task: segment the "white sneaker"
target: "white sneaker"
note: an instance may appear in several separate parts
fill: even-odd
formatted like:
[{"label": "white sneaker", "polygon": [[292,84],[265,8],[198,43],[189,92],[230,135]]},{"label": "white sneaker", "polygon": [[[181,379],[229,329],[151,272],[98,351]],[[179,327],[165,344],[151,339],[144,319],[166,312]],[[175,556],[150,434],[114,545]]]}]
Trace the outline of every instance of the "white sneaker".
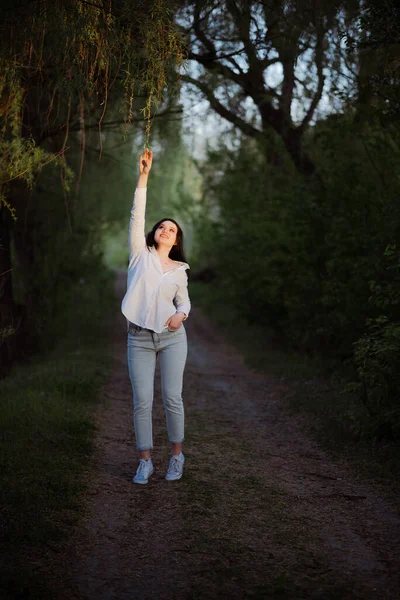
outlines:
[{"label": "white sneaker", "polygon": [[174,456],[170,458],[168,470],[165,479],[171,481],[175,480],[179,480],[182,476],[183,472],[184,460],[184,456],[181,452],[180,455]]},{"label": "white sneaker", "polygon": [[153,463],[150,457],[148,460],[140,459],[136,474],[132,480],[134,483],[141,484],[147,484],[150,476],[154,471]]}]

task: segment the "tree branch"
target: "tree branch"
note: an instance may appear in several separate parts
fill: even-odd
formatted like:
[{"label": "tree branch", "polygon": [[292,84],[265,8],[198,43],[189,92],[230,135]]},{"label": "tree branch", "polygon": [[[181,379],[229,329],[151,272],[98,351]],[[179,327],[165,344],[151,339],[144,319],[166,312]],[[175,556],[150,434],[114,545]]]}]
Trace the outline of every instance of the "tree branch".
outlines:
[{"label": "tree branch", "polygon": [[246,76],[242,73],[236,73],[226,65],[222,63],[216,61],[215,58],[211,58],[208,54],[204,55],[200,55],[190,52],[189,57],[190,60],[196,60],[200,64],[210,71],[217,74],[221,75],[229,80],[234,82],[241,86],[244,85]]},{"label": "tree branch", "polygon": [[213,42],[209,39],[207,37],[202,29],[200,24],[202,20],[200,16],[201,9],[199,0],[197,1],[194,10],[194,30],[198,38],[208,51],[211,56],[214,57],[216,56],[216,50]]},{"label": "tree branch", "polygon": [[293,99],[293,95],[295,84],[295,76],[294,72],[295,66],[295,53],[292,49],[289,56],[283,56],[281,60],[283,68],[283,76],[282,89],[280,99],[280,107],[283,113],[285,124],[288,127],[292,126],[291,108]]},{"label": "tree branch", "polygon": [[316,25],[317,31],[317,41],[315,49],[315,62],[317,67],[318,83],[316,92],[308,110],[303,120],[297,129],[299,132],[303,132],[310,122],[319,103],[322,96],[325,81],[325,77],[323,73],[323,60],[324,56],[323,49],[323,43],[325,31],[324,31],[320,22]]},{"label": "tree branch", "polygon": [[263,137],[262,131],[254,127],[239,116],[234,114],[217,99],[210,88],[209,88],[203,83],[187,75],[182,75],[182,80],[197,87],[204,95],[209,102],[214,111],[240,129],[242,132],[251,137],[256,138],[261,140]]},{"label": "tree branch", "polygon": [[251,13],[250,15],[251,8],[245,9],[241,12],[236,4],[235,0],[227,0],[227,5],[232,15],[233,19],[245,48],[246,54],[248,58],[250,69],[260,62],[259,61],[253,46],[250,40],[250,33]]},{"label": "tree branch", "polygon": [[229,56],[224,57],[233,65],[233,67],[237,69],[241,75],[244,75],[244,72],[240,66],[233,57],[233,56]]},{"label": "tree branch", "polygon": [[[41,136],[37,140],[38,145],[44,141],[44,140],[57,135],[64,131],[66,126],[66,122],[56,129],[43,131]],[[149,118],[152,119],[168,116],[168,115],[183,114],[183,109],[180,108],[175,110],[167,109],[164,111],[153,115]],[[102,122],[102,130],[127,124],[123,119],[118,120]],[[68,129],[69,133],[81,131],[83,127],[80,120],[71,124]],[[93,123],[85,123],[84,127],[85,131],[88,130],[98,129],[99,125],[97,120]],[[128,123],[144,123],[146,119],[142,118],[133,119]]]}]

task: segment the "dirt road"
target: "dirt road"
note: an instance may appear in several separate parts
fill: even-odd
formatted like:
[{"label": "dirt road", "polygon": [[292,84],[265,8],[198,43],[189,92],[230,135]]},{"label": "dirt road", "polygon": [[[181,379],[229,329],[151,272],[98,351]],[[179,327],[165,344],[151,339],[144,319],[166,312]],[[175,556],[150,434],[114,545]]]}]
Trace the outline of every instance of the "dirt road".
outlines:
[{"label": "dirt road", "polygon": [[257,374],[245,367],[239,353],[223,341],[213,325],[194,309],[186,324],[189,342],[189,356],[185,375],[184,396],[186,410],[185,473],[180,482],[166,482],[164,477],[168,460],[168,450],[158,377],[154,412],[155,448],[153,459],[156,471],[147,486],[136,486],[130,482],[137,463],[132,430],[132,395],[126,367],[124,322],[121,316],[115,327],[113,345],[117,365],[113,376],[104,390],[105,402],[98,416],[98,434],[85,515],[74,534],[66,564],[68,574],[62,583],[63,592],[68,599],[162,600],[300,598],[341,599],[400,598],[400,519],[395,510],[372,488],[353,481],[349,471],[336,464],[299,430],[295,419],[286,414],[283,407],[290,390],[285,383],[269,376]]}]

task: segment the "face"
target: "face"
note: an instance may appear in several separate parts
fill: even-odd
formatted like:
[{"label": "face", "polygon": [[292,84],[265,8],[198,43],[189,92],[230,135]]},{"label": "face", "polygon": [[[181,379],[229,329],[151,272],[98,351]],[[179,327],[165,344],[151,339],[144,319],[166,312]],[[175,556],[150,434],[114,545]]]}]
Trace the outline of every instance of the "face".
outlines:
[{"label": "face", "polygon": [[162,222],[157,229],[154,235],[155,242],[159,245],[166,245],[170,247],[176,244],[176,241],[178,230],[177,226],[172,222],[167,220]]}]

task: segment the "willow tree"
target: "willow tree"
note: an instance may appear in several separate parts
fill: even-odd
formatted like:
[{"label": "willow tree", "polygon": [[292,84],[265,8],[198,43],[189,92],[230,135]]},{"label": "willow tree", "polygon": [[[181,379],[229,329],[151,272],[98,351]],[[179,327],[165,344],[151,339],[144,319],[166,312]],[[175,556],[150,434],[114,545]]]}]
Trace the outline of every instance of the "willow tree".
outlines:
[{"label": "willow tree", "polygon": [[[79,130],[82,155],[77,175],[78,182],[82,170],[85,147],[85,133],[89,127],[99,130],[99,155],[102,151],[102,130],[116,122],[109,119],[109,105],[118,103],[117,121],[128,125],[136,119],[145,119],[147,140],[155,106],[161,99],[165,88],[176,79],[176,66],[182,62],[182,47],[169,10],[168,0],[148,0],[144,3],[127,0],[3,0],[0,11],[0,227],[0,363],[3,367],[14,359],[17,336],[8,334],[23,330],[23,314],[15,305],[12,289],[11,237],[21,252],[27,252],[29,228],[25,227],[24,243],[17,243],[27,204],[28,190],[34,186],[38,174],[45,165],[52,163],[59,169],[63,187],[68,192],[73,174],[68,164],[68,142],[71,132]],[[142,97],[139,115],[134,113],[137,97]]]},{"label": "willow tree", "polygon": [[304,149],[304,136],[317,116],[322,102],[333,102],[336,91],[345,89],[349,81],[355,83],[356,65],[351,63],[342,40],[345,33],[350,40],[355,32],[354,17],[358,14],[359,2],[317,2],[310,0],[188,0],[181,12],[179,22],[187,38],[191,68],[183,80],[202,93],[216,113],[246,135],[257,139],[265,146],[281,147],[286,150],[297,170],[307,176],[315,174],[316,165]]}]

